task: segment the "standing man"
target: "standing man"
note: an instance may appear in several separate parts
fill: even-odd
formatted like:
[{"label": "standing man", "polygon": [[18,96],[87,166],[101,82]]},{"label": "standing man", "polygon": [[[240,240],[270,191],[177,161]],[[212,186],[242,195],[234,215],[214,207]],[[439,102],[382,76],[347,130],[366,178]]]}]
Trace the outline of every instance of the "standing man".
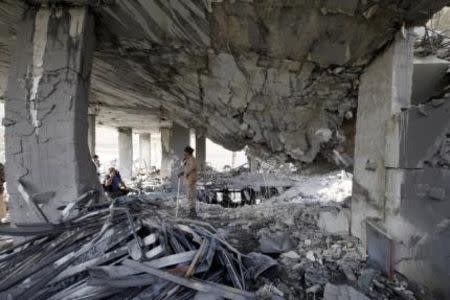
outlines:
[{"label": "standing man", "polygon": [[189,205],[190,210],[189,215],[190,218],[197,218],[196,207],[196,193],[197,171],[197,163],[195,158],[193,155],[194,149],[188,146],[184,149],[184,161],[183,159],[184,171],[180,175],[180,176],[184,175],[185,182],[186,186]]}]

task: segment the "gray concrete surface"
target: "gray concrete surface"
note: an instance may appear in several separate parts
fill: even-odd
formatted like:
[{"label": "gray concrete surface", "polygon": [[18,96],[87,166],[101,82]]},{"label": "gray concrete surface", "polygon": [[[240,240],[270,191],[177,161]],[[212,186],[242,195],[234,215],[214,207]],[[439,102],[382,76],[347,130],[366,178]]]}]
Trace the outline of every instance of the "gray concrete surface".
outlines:
[{"label": "gray concrete surface", "polygon": [[[35,205],[40,207],[50,222],[59,222],[60,213],[59,209],[90,189],[99,189],[99,184],[89,152],[87,141],[88,131],[88,99],[91,68],[95,41],[93,17],[86,8],[62,8],[60,9],[29,9],[18,27],[17,50],[11,68],[4,119],[6,146],[6,175],[10,197],[10,207],[13,222],[46,222]],[[35,203],[33,199],[41,199],[42,203]]]},{"label": "gray concrete surface", "polygon": [[[370,65],[361,79],[358,104],[353,194],[352,201],[352,233],[366,242],[366,220],[375,220],[386,234],[394,240],[394,251],[393,268],[407,276],[431,288],[437,297],[443,299],[450,297],[448,267],[450,263],[448,252],[450,245],[450,201],[449,178],[450,154],[449,138],[450,126],[450,98],[437,99],[416,105],[412,104],[413,77],[412,41],[398,34],[395,43]],[[426,82],[416,88],[432,85]],[[433,76],[423,79],[433,81]]]},{"label": "gray concrete surface", "polygon": [[[154,121],[152,128],[156,130],[167,120],[174,120],[192,128],[205,128],[207,137],[231,150],[239,150],[248,144],[259,156],[272,155],[284,160],[312,162],[318,153],[336,144],[343,118],[356,107],[359,77],[369,62],[389,44],[400,26],[425,23],[431,15],[445,4],[446,0],[408,0],[384,6],[372,1],[200,1],[196,0],[156,1],[138,1],[118,0],[112,5],[92,5],[98,24],[96,32],[98,39],[93,70],[91,104],[99,108],[98,121],[110,126],[131,127],[151,132],[146,119]],[[24,5],[23,1],[5,0],[0,3],[0,95],[4,93],[6,79],[16,31]],[[330,130],[333,134],[329,140],[322,140],[317,130]]]},{"label": "gray concrete surface", "polygon": [[94,114],[88,114],[88,144],[91,157],[93,157],[96,153],[96,115]]},{"label": "gray concrete surface", "polygon": [[132,132],[132,128],[125,127],[123,128],[118,128],[119,152],[119,170],[123,179],[125,180],[129,180],[132,178],[133,166],[133,151]]},{"label": "gray concrete surface", "polygon": [[141,133],[143,134],[139,134],[139,150],[140,158],[139,162],[140,164],[140,168],[149,169],[150,169],[152,163],[151,158],[151,134],[149,133]]},{"label": "gray concrete surface", "polygon": [[200,170],[204,168],[206,163],[206,137],[200,133],[196,133],[195,154],[199,168]]}]

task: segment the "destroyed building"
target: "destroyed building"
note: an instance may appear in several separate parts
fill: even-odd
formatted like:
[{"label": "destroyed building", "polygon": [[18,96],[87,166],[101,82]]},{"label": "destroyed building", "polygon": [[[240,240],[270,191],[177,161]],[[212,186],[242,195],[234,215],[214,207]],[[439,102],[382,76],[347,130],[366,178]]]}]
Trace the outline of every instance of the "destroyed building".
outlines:
[{"label": "destroyed building", "polygon": [[[59,253],[55,269],[62,273],[66,263],[82,263],[95,259],[89,247],[112,256],[117,255],[114,242],[107,237],[138,223],[129,213],[113,219],[105,207],[95,213],[74,208],[96,192],[101,195],[102,189],[91,158],[95,151],[95,129],[98,124],[118,128],[120,170],[124,178],[132,178],[132,133],[140,133],[141,156],[149,159],[151,133],[161,133],[162,156],[161,177],[173,177],[172,162],[177,155],[180,160],[192,129],[196,135],[196,155],[200,165],[206,166],[206,137],[234,152],[246,146],[252,159],[269,160],[305,166],[332,159],[336,153],[353,161],[353,187],[348,219],[349,232],[388,277],[398,273],[426,287],[440,300],[450,297],[449,257],[450,241],[450,94],[448,90],[449,42],[447,21],[422,29],[449,2],[444,0],[328,0],[306,1],[274,0],[0,0],[0,96],[5,104],[5,126],[6,177],[12,226],[4,232],[39,237],[52,233],[52,239],[40,240],[22,251],[13,252],[13,257],[22,259],[24,270],[41,258],[27,252]],[[180,287],[191,287],[196,279],[189,278],[199,269],[212,281],[217,275],[209,267],[214,263],[226,268],[235,289],[220,288],[228,297],[252,298],[243,271],[236,275],[236,268],[250,269],[253,261],[241,262],[239,251],[219,237],[221,247],[215,248],[209,242],[214,230],[203,224],[185,227],[175,222],[158,228],[146,215],[136,231],[165,236],[178,261],[192,262],[187,278],[152,269],[156,266],[172,266],[161,257],[149,267],[138,266],[133,256],[121,261],[121,267],[140,269],[140,273],[126,274],[149,285],[156,275],[172,293],[182,292],[186,300],[196,295]],[[32,274],[0,281],[0,291],[14,297],[65,297],[77,292],[77,285],[52,293],[54,286]],[[325,298],[341,292],[358,297],[358,291],[319,283]],[[81,256],[66,261],[65,234],[73,236],[72,249],[89,240],[75,255]],[[16,265],[9,252],[7,262],[0,255],[0,272],[4,275]],[[112,276],[106,270],[95,269],[94,279],[100,285]],[[220,289],[209,282],[196,291],[206,293]],[[134,235],[137,248],[143,251],[151,246]],[[297,254],[286,250],[281,259],[297,261]],[[298,213],[292,224],[308,223],[305,214]],[[303,254],[316,264],[319,258],[308,250]],[[340,217],[331,213],[321,221],[325,228],[327,220]],[[81,235],[79,220],[90,222]],[[132,214],[141,212],[142,208],[127,205]],[[192,258],[194,248],[203,260]],[[91,287],[84,281],[81,288],[90,291]],[[114,228],[102,229],[103,221]],[[185,236],[201,241],[197,245]],[[101,220],[90,219],[97,213]],[[93,229],[104,235],[97,236]]]}]

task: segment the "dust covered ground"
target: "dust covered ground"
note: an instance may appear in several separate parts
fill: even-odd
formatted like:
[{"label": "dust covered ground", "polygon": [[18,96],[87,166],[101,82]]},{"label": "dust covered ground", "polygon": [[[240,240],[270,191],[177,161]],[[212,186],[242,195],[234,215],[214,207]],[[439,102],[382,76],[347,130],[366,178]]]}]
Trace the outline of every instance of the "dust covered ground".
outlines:
[{"label": "dust covered ground", "polygon": [[[352,185],[351,175],[343,172],[334,172],[326,174],[307,176],[295,175],[289,176],[294,185],[283,193],[269,199],[260,199],[260,204],[243,206],[236,208],[228,208],[215,204],[198,203],[198,219],[214,226],[229,243],[244,253],[261,252],[270,255],[278,261],[279,266],[254,284],[254,290],[258,289],[260,299],[274,299],[280,296],[286,299],[364,299],[421,299],[433,299],[427,291],[411,282],[400,274],[395,274],[393,278],[388,279],[376,267],[371,265],[359,240],[349,235],[350,231],[350,200]],[[173,192],[165,201],[161,212],[168,217],[174,216],[176,208],[175,201],[176,196]],[[181,195],[179,218],[187,217],[188,213],[186,199]],[[244,175],[237,181],[242,183]],[[270,182],[270,178],[265,179]]]}]

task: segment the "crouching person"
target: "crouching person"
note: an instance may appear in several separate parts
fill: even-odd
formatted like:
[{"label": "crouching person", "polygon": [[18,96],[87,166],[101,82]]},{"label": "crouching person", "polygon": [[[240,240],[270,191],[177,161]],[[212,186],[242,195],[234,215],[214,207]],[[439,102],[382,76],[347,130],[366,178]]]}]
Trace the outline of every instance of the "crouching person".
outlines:
[{"label": "crouching person", "polygon": [[119,172],[114,168],[110,168],[108,173],[105,178],[103,185],[104,189],[108,195],[112,198],[114,198],[126,195],[129,193],[129,190],[123,181]]}]

